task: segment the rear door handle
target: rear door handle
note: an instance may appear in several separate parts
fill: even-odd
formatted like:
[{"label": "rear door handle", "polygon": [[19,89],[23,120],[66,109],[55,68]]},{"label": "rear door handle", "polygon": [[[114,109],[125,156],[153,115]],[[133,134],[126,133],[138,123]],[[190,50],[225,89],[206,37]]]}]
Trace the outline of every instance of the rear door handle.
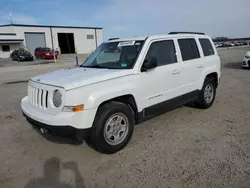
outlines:
[{"label": "rear door handle", "polygon": [[172,73],[174,75],[175,74],[179,74],[180,72],[180,70],[174,69]]},{"label": "rear door handle", "polygon": [[198,63],[197,68],[203,68],[205,66],[203,64],[199,64]]}]

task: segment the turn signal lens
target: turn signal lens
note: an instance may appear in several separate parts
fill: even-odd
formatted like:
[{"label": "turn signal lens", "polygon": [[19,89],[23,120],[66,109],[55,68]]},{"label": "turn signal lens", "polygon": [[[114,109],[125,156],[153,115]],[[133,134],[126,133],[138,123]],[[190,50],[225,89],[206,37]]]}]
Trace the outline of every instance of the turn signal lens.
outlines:
[{"label": "turn signal lens", "polygon": [[74,112],[83,111],[84,107],[83,105],[80,105],[73,107],[73,109],[72,109]]},{"label": "turn signal lens", "polygon": [[79,105],[75,106],[65,106],[63,109],[64,112],[77,112],[85,110],[84,109],[84,105]]}]

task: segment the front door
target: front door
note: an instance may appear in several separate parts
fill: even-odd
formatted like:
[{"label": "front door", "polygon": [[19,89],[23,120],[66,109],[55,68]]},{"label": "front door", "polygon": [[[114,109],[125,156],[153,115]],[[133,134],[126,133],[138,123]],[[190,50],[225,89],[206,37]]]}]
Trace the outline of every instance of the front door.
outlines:
[{"label": "front door", "polygon": [[181,74],[181,65],[182,64],[178,63],[176,52],[176,41],[170,40],[164,39],[166,40],[156,40],[151,42],[147,53],[145,59],[152,57],[156,57],[158,66],[156,68],[140,73],[140,85],[139,83],[140,91],[139,89],[141,103],[144,109],[161,103],[179,96],[182,83],[181,78],[180,80]]}]

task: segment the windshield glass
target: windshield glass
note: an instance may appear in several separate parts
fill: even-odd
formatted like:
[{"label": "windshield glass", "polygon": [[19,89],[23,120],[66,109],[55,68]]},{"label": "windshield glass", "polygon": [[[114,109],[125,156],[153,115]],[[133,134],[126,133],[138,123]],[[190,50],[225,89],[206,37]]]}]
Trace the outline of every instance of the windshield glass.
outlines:
[{"label": "windshield glass", "polygon": [[128,69],[132,68],[135,62],[144,42],[145,41],[123,41],[121,42],[114,42],[102,43],[90,56],[83,64],[82,67],[97,68],[119,69]]},{"label": "windshield glass", "polygon": [[24,50],[19,50],[19,54],[22,55],[29,55],[30,53],[28,51]]},{"label": "windshield glass", "polygon": [[52,49],[48,48],[44,48],[44,51],[47,52],[52,52]]}]

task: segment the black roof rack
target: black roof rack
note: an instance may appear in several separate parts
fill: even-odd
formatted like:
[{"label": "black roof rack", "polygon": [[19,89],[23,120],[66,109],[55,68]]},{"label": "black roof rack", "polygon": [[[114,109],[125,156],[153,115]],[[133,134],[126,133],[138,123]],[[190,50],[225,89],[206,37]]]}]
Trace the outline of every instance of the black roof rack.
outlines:
[{"label": "black roof rack", "polygon": [[205,35],[205,33],[199,32],[171,32],[168,34],[192,34]]},{"label": "black roof rack", "polygon": [[109,38],[108,41],[120,39],[118,38]]}]

